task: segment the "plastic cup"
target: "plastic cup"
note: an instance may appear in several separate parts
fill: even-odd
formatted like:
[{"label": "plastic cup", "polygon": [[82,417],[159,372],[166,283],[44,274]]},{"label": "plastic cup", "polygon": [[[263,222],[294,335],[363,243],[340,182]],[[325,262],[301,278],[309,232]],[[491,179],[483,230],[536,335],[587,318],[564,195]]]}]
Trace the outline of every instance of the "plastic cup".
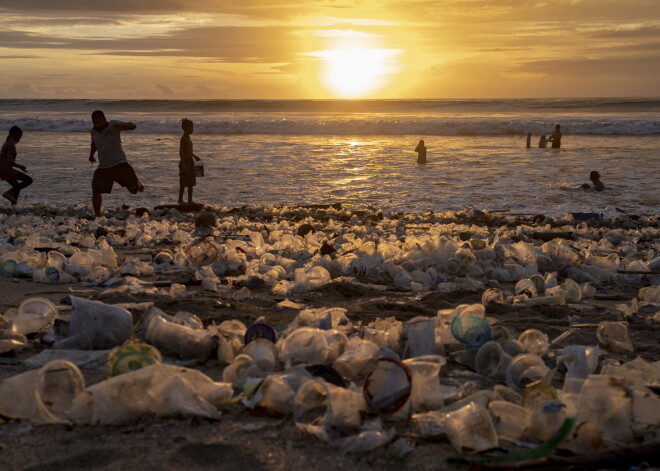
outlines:
[{"label": "plastic cup", "polygon": [[171,322],[161,316],[153,315],[150,319],[147,327],[146,336],[147,341],[156,346],[177,354],[182,358],[189,359],[193,359],[202,362],[207,360],[216,346],[215,342],[211,333],[205,330],[197,329],[193,329],[187,326]]},{"label": "plastic cup", "polygon": [[69,327],[69,337],[55,343],[55,348],[66,349],[105,349],[112,348],[123,343],[131,337],[133,330],[133,320],[131,315],[127,310],[120,307],[99,302],[71,296],[71,301],[73,310]]},{"label": "plastic cup", "polygon": [[527,329],[519,335],[518,340],[523,346],[524,350],[535,355],[542,356],[546,353],[549,346],[549,342],[547,334],[544,333],[537,329]]},{"label": "plastic cup", "polygon": [[251,357],[259,369],[263,372],[274,372],[277,361],[278,355],[277,349],[271,341],[263,338],[259,338],[252,341],[243,347],[243,352]]},{"label": "plastic cup", "polygon": [[11,418],[28,420],[34,424],[68,423],[67,414],[77,396],[84,391],[84,380],[77,366],[70,362],[63,360],[53,360],[37,370],[32,370],[6,379],[0,383],[0,415]]},{"label": "plastic cup", "polygon": [[360,428],[361,418],[360,412],[364,409],[364,401],[358,393],[329,383],[321,379],[315,379],[306,382],[299,388],[295,396],[294,405],[294,421],[300,427],[313,426],[332,427],[340,430],[352,430]]},{"label": "plastic cup", "polygon": [[599,323],[596,333],[598,341],[607,349],[613,352],[618,353],[632,352],[634,350],[628,331],[627,322],[615,321],[604,321]]},{"label": "plastic cup", "polygon": [[567,378],[582,379],[586,379],[589,375],[593,374],[598,366],[598,361],[600,353],[599,346],[570,345],[564,348],[559,359],[567,365]]},{"label": "plastic cup", "polygon": [[504,304],[504,296],[502,292],[498,289],[494,288],[489,288],[483,292],[481,300],[483,305],[494,304]]},{"label": "plastic cup", "polygon": [[491,416],[483,405],[471,401],[459,408],[447,414],[444,423],[447,435],[451,443],[458,452],[462,452],[465,449],[478,452],[496,447],[498,444],[498,437]]},{"label": "plastic cup", "polygon": [[550,383],[554,371],[547,367],[542,359],[536,355],[530,353],[526,353],[517,356],[511,360],[505,374],[505,380],[507,385],[518,392],[524,391],[526,385],[538,381],[542,381]]},{"label": "plastic cup", "polygon": [[45,298],[36,297],[24,300],[19,306],[19,310],[18,314],[14,319],[12,323],[12,331],[23,334],[29,334],[37,332],[44,328],[48,327],[54,320],[58,312],[57,307],[49,300]]},{"label": "plastic cup", "polygon": [[472,316],[464,317],[457,315],[453,318],[450,327],[451,332],[455,339],[464,344],[467,349],[476,349],[491,339],[492,335],[491,327],[486,320],[481,317]]},{"label": "plastic cup", "polygon": [[488,405],[488,409],[493,419],[493,423],[499,439],[512,440],[517,440],[521,438],[531,423],[531,411],[519,405],[505,401],[491,401]]},{"label": "plastic cup", "polygon": [[412,385],[412,374],[406,365],[395,359],[388,357],[379,357],[374,367],[367,375],[363,384],[363,393],[367,404],[372,412],[386,414],[391,414],[401,409],[411,395]]},{"label": "plastic cup", "polygon": [[481,346],[476,354],[475,363],[475,369],[480,374],[494,378],[501,377],[504,375],[512,357],[504,351],[502,347],[498,342],[492,341],[488,341]]},{"label": "plastic cup", "polygon": [[424,355],[435,354],[435,319],[431,318],[417,318],[405,323],[408,339],[408,348],[410,357],[415,357]]},{"label": "plastic cup", "polygon": [[358,381],[372,366],[378,356],[380,351],[380,347],[371,341],[358,339],[352,339],[348,343],[345,350],[336,360],[333,365],[336,370],[342,375],[354,381]]},{"label": "plastic cup", "polygon": [[329,353],[325,332],[317,328],[305,327],[301,327],[290,333],[282,342],[280,346],[280,357],[287,365],[325,363]]},{"label": "plastic cup", "polygon": [[439,376],[442,366],[446,364],[446,360],[443,356],[437,355],[425,355],[405,360],[402,364],[406,365],[412,374],[412,388],[411,397],[413,408],[418,412],[422,412],[439,409],[443,406],[443,402]]}]

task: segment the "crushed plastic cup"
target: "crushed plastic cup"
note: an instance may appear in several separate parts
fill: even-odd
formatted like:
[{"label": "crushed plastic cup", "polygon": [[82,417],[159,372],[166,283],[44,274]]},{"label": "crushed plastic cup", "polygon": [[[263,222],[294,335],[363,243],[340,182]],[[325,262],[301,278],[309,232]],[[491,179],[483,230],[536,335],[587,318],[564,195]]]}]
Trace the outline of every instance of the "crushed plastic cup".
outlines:
[{"label": "crushed plastic cup", "polygon": [[52,324],[58,312],[57,308],[49,299],[38,297],[25,299],[19,306],[18,314],[14,319],[12,323],[12,331],[21,334],[29,334],[34,333],[46,328]]},{"label": "crushed plastic cup", "polygon": [[660,286],[650,286],[648,287],[640,288],[638,292],[638,298],[642,301],[649,303],[656,304],[660,303]]},{"label": "crushed plastic cup", "polygon": [[26,347],[28,343],[27,338],[22,334],[17,332],[13,332],[9,330],[0,330],[0,354],[2,354],[14,351],[19,351]]},{"label": "crushed plastic cup", "polygon": [[524,295],[528,297],[534,297],[538,295],[537,286],[532,280],[528,279],[520,279],[516,284],[514,288],[516,295]]},{"label": "crushed plastic cup", "polygon": [[64,360],[53,360],[37,370],[33,370],[10,377],[0,382],[0,415],[11,418],[28,420],[34,424],[69,423],[69,411],[76,398],[84,391],[84,380],[80,371],[76,365]]},{"label": "crushed plastic cup", "polygon": [[259,369],[263,372],[271,372],[275,370],[278,358],[278,353],[274,343],[269,340],[262,338],[258,338],[245,345],[243,348],[243,352],[251,357]]},{"label": "crushed plastic cup", "polygon": [[524,353],[513,358],[507,368],[505,375],[506,384],[511,388],[519,392],[523,392],[527,385],[536,381],[543,381],[550,384],[554,372],[545,363],[539,356],[529,353]]},{"label": "crushed plastic cup", "polygon": [[177,354],[182,358],[187,359],[192,359],[202,362],[208,360],[212,352],[217,346],[216,340],[209,331],[201,329],[196,329],[170,321],[159,315],[152,315],[149,319],[146,332],[146,340],[150,343],[158,347]]},{"label": "crushed plastic cup", "polygon": [[567,372],[566,377],[576,379],[585,379],[590,375],[594,373],[598,366],[599,360],[600,350],[598,346],[570,345],[562,350],[559,360],[565,363],[567,367]]},{"label": "crushed plastic cup", "polygon": [[374,367],[366,376],[363,385],[363,393],[366,402],[372,412],[384,414],[391,414],[396,412],[401,409],[410,397],[412,389],[412,374],[406,365],[395,359],[388,357],[381,357],[376,360]]},{"label": "crushed plastic cup", "polygon": [[549,347],[549,340],[547,334],[537,329],[527,329],[519,335],[518,340],[523,346],[525,351],[541,357],[546,353]]},{"label": "crushed plastic cup", "polygon": [[431,318],[419,317],[406,322],[405,326],[408,338],[408,348],[410,357],[434,354],[436,349],[435,328],[435,319]]},{"label": "crushed plastic cup", "polygon": [[452,320],[450,327],[451,332],[455,339],[464,344],[467,349],[476,349],[491,339],[492,335],[491,327],[485,319],[481,317],[471,316],[463,317],[457,314]]},{"label": "crushed plastic cup", "polygon": [[354,391],[337,386],[320,379],[314,379],[304,383],[297,391],[294,402],[294,421],[298,427],[309,430],[310,427],[330,427],[342,431],[359,429],[361,422],[361,412],[365,409],[364,400],[360,394]]},{"label": "crushed plastic cup", "polygon": [[119,425],[134,421],[146,416],[154,417],[195,416],[218,420],[221,414],[217,407],[231,399],[233,392],[232,384],[223,382],[216,382],[200,371],[175,365],[154,364],[130,372],[112,377],[88,387],[81,398],[75,402],[70,410],[71,419],[77,424]]},{"label": "crushed plastic cup", "polygon": [[169,292],[169,296],[174,297],[183,297],[187,296],[188,292],[186,286],[183,284],[177,283],[173,283],[171,284]]},{"label": "crushed plastic cup", "polygon": [[237,387],[249,378],[260,378],[264,376],[265,372],[261,371],[253,359],[253,358],[246,354],[239,354],[233,359],[232,363],[224,368],[223,373],[223,381],[230,383],[235,387]]},{"label": "crushed plastic cup", "polygon": [[604,439],[622,443],[629,443],[633,438],[632,404],[631,393],[622,378],[608,375],[590,375],[582,385],[578,401],[578,418],[588,421],[597,426],[603,435]]},{"label": "crushed plastic cup", "polygon": [[492,417],[494,426],[499,439],[508,440],[512,441],[521,439],[530,425],[532,412],[528,409],[519,405],[507,401],[496,400],[488,402],[488,410]]},{"label": "crushed plastic cup", "polygon": [[528,435],[538,440],[543,441],[549,440],[559,429],[566,419],[566,413],[565,406],[557,399],[552,399],[541,403],[533,409],[530,426],[529,425]]},{"label": "crushed plastic cup", "polygon": [[406,365],[412,374],[412,388],[411,397],[413,408],[418,412],[422,412],[439,409],[444,405],[439,377],[441,369],[446,363],[446,359],[442,355],[434,355],[419,356],[405,360],[402,364]]},{"label": "crushed plastic cup", "polygon": [[72,312],[68,337],[55,343],[53,347],[61,349],[80,349],[87,350],[112,348],[128,340],[132,334],[133,322],[131,314],[125,309],[120,307],[86,299],[70,296],[72,307]]},{"label": "crushed plastic cup", "polygon": [[599,323],[596,333],[598,341],[605,349],[617,353],[623,353],[632,352],[634,349],[628,331],[628,323],[620,321],[604,321]]},{"label": "crushed plastic cup", "polygon": [[489,288],[483,292],[481,300],[483,305],[494,304],[503,304],[505,299],[503,293],[499,289],[493,288]]},{"label": "crushed plastic cup", "polygon": [[306,364],[325,363],[329,354],[329,350],[324,331],[316,328],[306,327],[296,329],[283,339],[279,346],[280,354],[280,358],[289,366],[302,363]]},{"label": "crushed plastic cup", "polygon": [[447,435],[453,447],[459,452],[465,450],[469,450],[477,452],[487,450],[498,446],[498,436],[491,417],[484,405],[471,401],[452,411],[447,414],[444,423]]},{"label": "crushed plastic cup", "polygon": [[512,357],[504,351],[500,343],[493,341],[488,341],[481,346],[477,352],[475,359],[475,369],[480,374],[494,378],[503,377],[509,364],[511,361]]},{"label": "crushed plastic cup", "polygon": [[343,376],[348,378],[353,381],[357,381],[370,370],[379,354],[381,347],[370,341],[357,338],[350,338],[347,343],[344,351],[334,362],[333,367]]}]

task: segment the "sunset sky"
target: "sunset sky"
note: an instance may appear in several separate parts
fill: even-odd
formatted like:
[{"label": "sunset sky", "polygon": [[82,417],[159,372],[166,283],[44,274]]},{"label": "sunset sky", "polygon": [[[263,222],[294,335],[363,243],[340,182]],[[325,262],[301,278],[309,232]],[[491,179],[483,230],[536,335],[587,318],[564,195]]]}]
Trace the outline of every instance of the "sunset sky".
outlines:
[{"label": "sunset sky", "polygon": [[443,0],[325,0],[321,1],[275,0],[111,0],[0,0],[0,98],[267,98],[412,98],[660,96],[660,3],[656,0]]}]

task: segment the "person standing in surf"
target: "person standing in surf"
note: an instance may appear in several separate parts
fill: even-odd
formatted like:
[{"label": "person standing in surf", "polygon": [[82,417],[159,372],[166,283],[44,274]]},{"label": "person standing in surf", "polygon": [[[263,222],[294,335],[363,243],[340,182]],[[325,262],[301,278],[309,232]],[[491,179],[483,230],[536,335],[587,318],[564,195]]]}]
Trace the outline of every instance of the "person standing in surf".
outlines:
[{"label": "person standing in surf", "polygon": [[111,194],[114,182],[118,183],[133,194],[144,191],[144,187],[139,180],[133,168],[128,162],[121,144],[121,131],[137,129],[133,122],[122,122],[113,120],[108,122],[102,110],[97,110],[92,113],[91,118],[94,126],[91,130],[91,147],[89,159],[92,163],[96,162],[95,154],[98,149],[98,158],[99,164],[93,175],[92,184],[92,201],[95,217],[101,216],[102,194]]},{"label": "person standing in surf", "polygon": [[193,122],[187,119],[182,119],[182,128],[184,133],[180,140],[180,146],[179,153],[180,157],[179,168],[179,191],[178,204],[184,204],[183,195],[186,187],[188,190],[188,203],[193,205],[193,187],[196,186],[196,177],[194,165],[194,161],[202,160],[193,153],[193,143],[190,135],[194,132],[194,127]]},{"label": "person standing in surf", "polygon": [[[33,181],[31,177],[24,173],[26,171],[26,167],[17,163],[16,160],[17,155],[16,144],[22,139],[23,132],[17,125],[10,128],[7,138],[0,151],[0,180],[6,180],[12,187],[1,195],[9,201],[12,206],[17,204],[18,199],[21,190],[31,185]],[[16,170],[17,167],[21,171]]]},{"label": "person standing in surf", "polygon": [[560,148],[561,146],[561,140],[562,134],[560,130],[560,126],[558,123],[555,127],[555,131],[552,134],[548,139],[548,141],[552,143],[551,146],[553,148]]},{"label": "person standing in surf", "polygon": [[418,154],[417,163],[420,164],[425,164],[426,162],[426,153],[427,149],[425,146],[424,140],[420,140],[415,150]]}]

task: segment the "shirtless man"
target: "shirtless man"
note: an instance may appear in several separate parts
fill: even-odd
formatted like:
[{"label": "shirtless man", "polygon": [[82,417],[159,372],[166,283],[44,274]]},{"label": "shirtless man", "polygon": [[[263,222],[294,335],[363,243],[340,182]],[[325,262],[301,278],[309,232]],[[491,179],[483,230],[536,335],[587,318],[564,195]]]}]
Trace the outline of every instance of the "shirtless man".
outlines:
[{"label": "shirtless man", "polygon": [[111,194],[114,181],[127,188],[130,193],[135,194],[145,190],[128,161],[121,145],[120,131],[136,129],[136,124],[129,122],[107,121],[103,111],[97,110],[92,113],[92,121],[94,125],[91,131],[91,146],[89,162],[96,162],[95,154],[98,149],[99,164],[93,176],[92,185],[93,197],[92,201],[94,212],[97,217],[101,215],[102,193]]},{"label": "shirtless man", "polygon": [[555,131],[552,134],[548,139],[552,144],[551,147],[554,148],[560,148],[561,146],[561,140],[562,134],[560,131],[560,126],[558,123],[555,127]]}]

